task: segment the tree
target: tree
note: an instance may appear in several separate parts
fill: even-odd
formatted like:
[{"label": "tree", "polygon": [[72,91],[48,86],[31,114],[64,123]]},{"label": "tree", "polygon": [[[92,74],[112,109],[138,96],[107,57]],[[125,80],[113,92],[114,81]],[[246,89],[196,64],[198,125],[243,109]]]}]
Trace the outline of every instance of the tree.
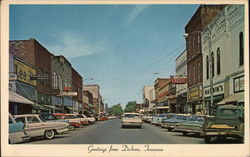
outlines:
[{"label": "tree", "polygon": [[123,112],[122,108],[120,104],[117,104],[113,106],[110,108],[110,114],[116,116],[120,116]]},{"label": "tree", "polygon": [[128,102],[125,109],[124,108],[124,112],[135,112],[136,110],[136,103],[137,105],[136,101],[132,101]]}]

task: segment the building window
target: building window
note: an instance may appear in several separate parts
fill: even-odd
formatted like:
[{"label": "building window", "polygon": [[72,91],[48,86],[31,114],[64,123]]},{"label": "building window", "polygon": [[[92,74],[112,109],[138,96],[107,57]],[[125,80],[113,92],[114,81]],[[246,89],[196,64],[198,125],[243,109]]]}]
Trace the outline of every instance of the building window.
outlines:
[{"label": "building window", "polygon": [[240,32],[239,37],[239,62],[241,67],[244,63],[244,45],[243,38],[243,34],[244,33]]},{"label": "building window", "polygon": [[244,76],[239,76],[241,77],[234,78],[234,93],[240,92],[244,91]]},{"label": "building window", "polygon": [[197,83],[199,83],[201,79],[200,78],[200,62],[198,62],[197,71]]},{"label": "building window", "polygon": [[214,77],[214,71],[215,73],[214,69],[215,65],[214,67],[214,53],[212,51],[211,55],[211,59],[212,69],[212,77]]},{"label": "building window", "polygon": [[220,75],[221,71],[221,67],[220,54],[220,48],[218,48],[217,51],[217,75]]},{"label": "building window", "polygon": [[195,66],[193,66],[193,67],[193,84],[196,84],[196,72],[195,74],[196,70]]},{"label": "building window", "polygon": [[52,79],[53,84],[52,85],[53,89],[56,89],[56,78],[57,80],[56,76],[57,78],[56,72],[53,72],[53,78],[52,76],[53,81]]},{"label": "building window", "polygon": [[206,60],[206,78],[209,79],[209,57],[207,55]]}]

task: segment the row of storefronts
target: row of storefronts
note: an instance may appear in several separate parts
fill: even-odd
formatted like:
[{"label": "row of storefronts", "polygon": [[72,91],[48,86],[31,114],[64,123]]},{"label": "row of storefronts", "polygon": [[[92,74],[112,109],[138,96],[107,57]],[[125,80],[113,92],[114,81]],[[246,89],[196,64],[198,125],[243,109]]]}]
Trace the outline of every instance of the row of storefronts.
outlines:
[{"label": "row of storefronts", "polygon": [[[244,44],[245,39],[244,24],[244,5],[201,5],[197,10],[188,23],[185,28],[186,48],[176,59],[176,74],[169,78],[157,78],[154,85],[155,93],[155,100],[150,101],[155,103],[154,107],[151,111],[154,113],[163,113],[167,112],[201,114],[212,114],[218,105],[229,103],[233,103],[239,105],[244,105]],[[202,18],[204,14],[208,18]]]},{"label": "row of storefronts", "polygon": [[72,67],[70,62],[62,55],[56,56],[51,53],[41,45],[34,39],[30,39],[28,40],[10,41],[9,54],[9,112],[12,114],[35,113],[43,112],[58,113],[81,113],[85,112],[96,113],[94,106],[88,102],[83,103],[83,91],[82,76]]}]

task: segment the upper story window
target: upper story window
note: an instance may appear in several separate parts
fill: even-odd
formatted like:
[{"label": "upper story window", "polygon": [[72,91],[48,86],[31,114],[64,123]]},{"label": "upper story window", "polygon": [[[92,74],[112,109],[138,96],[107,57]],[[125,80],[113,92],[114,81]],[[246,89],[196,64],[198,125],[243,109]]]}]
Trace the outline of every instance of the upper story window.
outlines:
[{"label": "upper story window", "polygon": [[220,48],[217,48],[217,75],[220,75],[221,73],[221,65],[220,52]]},{"label": "upper story window", "polygon": [[206,60],[206,78],[209,79],[209,57],[207,55]]},{"label": "upper story window", "polygon": [[197,82],[199,83],[201,79],[199,78],[201,77],[200,74],[200,62],[198,62],[197,71]]},{"label": "upper story window", "polygon": [[214,53],[212,51],[211,55],[211,59],[212,69],[211,68],[212,72],[212,77],[214,77],[215,72],[214,67],[215,69],[214,62]]},{"label": "upper story window", "polygon": [[195,71],[196,73],[196,68],[194,64],[193,69],[193,84],[196,84],[196,74]]},{"label": "upper story window", "polygon": [[243,34],[244,33],[240,32],[239,37],[239,64],[240,66],[244,65],[244,45]]}]

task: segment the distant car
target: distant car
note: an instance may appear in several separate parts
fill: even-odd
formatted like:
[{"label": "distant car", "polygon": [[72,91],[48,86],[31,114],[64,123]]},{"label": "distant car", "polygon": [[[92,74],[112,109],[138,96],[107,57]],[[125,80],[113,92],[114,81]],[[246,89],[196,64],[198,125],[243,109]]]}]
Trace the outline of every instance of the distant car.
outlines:
[{"label": "distant car", "polygon": [[172,118],[163,120],[162,122],[162,126],[163,128],[167,128],[169,130],[167,131],[172,131],[178,124],[178,123],[182,122],[187,119],[189,115],[185,114],[174,114]]},{"label": "distant car", "polygon": [[150,123],[152,121],[153,117],[153,115],[149,114],[150,115],[146,115],[144,120],[145,122]]},{"label": "distant car", "polygon": [[74,115],[75,117],[79,119],[82,125],[88,125],[89,123],[87,119],[87,118],[82,115],[78,114],[71,114],[69,115]]},{"label": "distant car", "polygon": [[141,114],[135,113],[124,113],[121,120],[121,124],[122,128],[126,127],[127,126],[133,126],[137,127],[142,128],[142,122],[143,124],[142,119],[140,115]]},{"label": "distant car", "polygon": [[12,144],[18,143],[22,142],[27,141],[31,138],[30,137],[26,132],[24,129],[25,128],[25,124],[21,122],[16,122],[11,114],[9,114],[9,143]]},{"label": "distant car", "polygon": [[25,114],[23,115],[15,115],[14,117],[17,122],[22,122],[26,124],[25,126],[25,130],[30,137],[34,137],[43,136],[48,139],[53,139],[55,136],[55,134],[61,134],[68,131],[68,126],[69,124],[65,122],[55,122],[53,121],[49,122],[41,119],[38,114]]},{"label": "distant car", "polygon": [[152,117],[151,124],[155,124],[154,125],[157,123],[157,119],[159,116],[159,114],[155,115]]},{"label": "distant car", "polygon": [[74,116],[67,115],[64,113],[55,113],[52,115],[56,116],[57,119],[65,120],[69,120],[69,125],[70,123],[69,129],[70,131],[74,130],[75,127],[80,127],[81,129],[82,125],[79,119],[75,119],[77,118]]},{"label": "distant car", "polygon": [[195,133],[201,135],[199,136],[203,136],[204,118],[206,116],[199,116],[193,115],[186,118],[188,119],[184,121],[179,123],[173,131],[182,132],[184,136],[188,135],[188,133]]},{"label": "distant car", "polygon": [[101,115],[99,115],[98,118],[99,121],[103,121],[108,120],[108,117]]}]

